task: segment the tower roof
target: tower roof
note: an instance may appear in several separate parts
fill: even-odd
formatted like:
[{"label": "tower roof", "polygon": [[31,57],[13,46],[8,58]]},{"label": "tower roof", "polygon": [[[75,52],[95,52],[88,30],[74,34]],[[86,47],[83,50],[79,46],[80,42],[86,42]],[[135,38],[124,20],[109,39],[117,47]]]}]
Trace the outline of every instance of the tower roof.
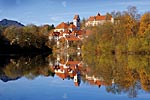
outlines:
[{"label": "tower roof", "polygon": [[74,18],[74,19],[78,20],[76,19],[80,19],[79,16],[80,15],[75,15]]}]

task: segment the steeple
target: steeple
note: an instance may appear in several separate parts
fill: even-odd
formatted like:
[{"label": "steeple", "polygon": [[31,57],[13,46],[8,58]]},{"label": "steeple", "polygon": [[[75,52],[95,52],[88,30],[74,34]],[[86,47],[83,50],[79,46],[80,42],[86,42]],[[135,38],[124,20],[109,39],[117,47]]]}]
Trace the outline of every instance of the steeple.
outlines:
[{"label": "steeple", "polygon": [[77,30],[80,30],[80,19],[79,15],[75,15],[73,20],[73,24],[77,27]]}]

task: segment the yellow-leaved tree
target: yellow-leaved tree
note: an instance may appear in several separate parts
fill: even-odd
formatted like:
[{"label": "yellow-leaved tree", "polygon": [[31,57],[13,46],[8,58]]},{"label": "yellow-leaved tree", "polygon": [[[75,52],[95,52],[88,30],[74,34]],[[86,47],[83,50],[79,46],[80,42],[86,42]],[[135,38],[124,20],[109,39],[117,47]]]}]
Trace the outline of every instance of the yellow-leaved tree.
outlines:
[{"label": "yellow-leaved tree", "polygon": [[141,18],[140,21],[140,25],[139,34],[143,35],[150,24],[150,12],[145,13]]}]

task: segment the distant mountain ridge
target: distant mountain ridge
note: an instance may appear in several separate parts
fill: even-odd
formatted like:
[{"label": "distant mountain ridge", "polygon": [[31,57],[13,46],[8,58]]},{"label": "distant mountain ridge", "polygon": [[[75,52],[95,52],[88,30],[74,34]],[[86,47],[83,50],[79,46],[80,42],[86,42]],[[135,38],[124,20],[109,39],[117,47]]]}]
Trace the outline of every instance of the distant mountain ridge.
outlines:
[{"label": "distant mountain ridge", "polygon": [[4,19],[0,21],[0,26],[6,27],[13,26],[19,27],[23,27],[24,25],[18,22],[13,20]]},{"label": "distant mountain ridge", "polygon": [[5,75],[1,75],[0,78],[0,80],[4,81],[2,82],[14,81],[22,77],[18,77],[12,78]]}]

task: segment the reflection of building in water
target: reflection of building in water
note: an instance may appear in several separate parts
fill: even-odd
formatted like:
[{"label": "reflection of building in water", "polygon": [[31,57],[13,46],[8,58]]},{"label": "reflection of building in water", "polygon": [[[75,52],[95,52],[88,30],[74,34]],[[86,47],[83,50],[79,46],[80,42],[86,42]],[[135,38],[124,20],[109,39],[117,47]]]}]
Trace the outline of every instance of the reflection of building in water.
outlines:
[{"label": "reflection of building in water", "polygon": [[91,76],[87,74],[89,73],[86,73],[85,78],[86,81],[91,85],[95,85],[99,87],[100,88],[103,84],[103,86],[107,86],[111,85],[115,83],[115,82],[113,78],[111,82],[110,80],[109,84],[108,81],[106,84],[106,81],[102,78],[104,77],[97,77],[93,75]]},{"label": "reflection of building in water", "polygon": [[81,71],[80,73],[82,66],[82,65],[81,61],[69,61],[69,55],[66,59],[66,61],[60,60],[60,58],[61,57],[57,56],[57,60],[55,64],[52,66],[51,67],[52,71],[54,71],[56,75],[63,79],[63,80],[67,78],[70,79],[70,78],[74,80],[74,84],[75,86],[79,86],[81,81],[81,76],[80,78],[81,73],[80,75]]},{"label": "reflection of building in water", "polygon": [[90,84],[91,85],[98,85],[96,86],[101,87],[101,85],[106,85],[106,83],[105,83],[103,78],[102,77],[100,78],[93,76],[95,75],[91,76],[88,76],[87,73],[85,78]]},{"label": "reflection of building in water", "polygon": [[[66,54],[65,56],[63,55],[58,55],[57,53],[57,57],[54,63],[53,62],[53,65],[51,61],[49,65],[51,69],[51,71],[52,71],[59,77],[64,80],[65,79],[72,79],[74,81],[74,85],[77,86],[79,86],[81,82],[81,74],[82,76],[85,80],[87,82],[91,85],[97,86],[100,87],[103,85],[105,86],[107,85],[105,81],[102,77],[95,77],[94,75],[90,76],[87,74],[89,73],[91,69],[87,66],[85,67],[87,68],[83,68],[83,64],[84,66],[83,62],[78,59],[73,59],[70,55]],[[114,80],[111,82],[114,83]]]}]

